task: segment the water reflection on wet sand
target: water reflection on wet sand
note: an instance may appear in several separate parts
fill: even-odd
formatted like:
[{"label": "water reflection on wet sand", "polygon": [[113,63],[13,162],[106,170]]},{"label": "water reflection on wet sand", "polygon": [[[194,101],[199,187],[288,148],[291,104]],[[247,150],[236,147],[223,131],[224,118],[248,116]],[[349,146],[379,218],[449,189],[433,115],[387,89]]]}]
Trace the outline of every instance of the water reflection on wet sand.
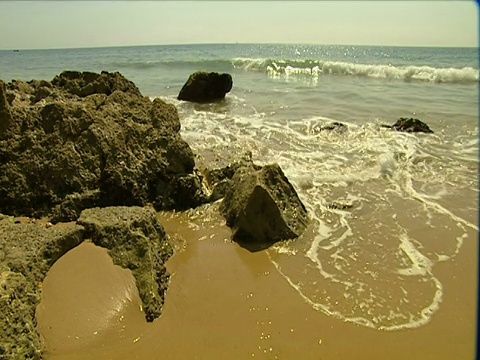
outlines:
[{"label": "water reflection on wet sand", "polygon": [[[435,274],[443,284],[444,297],[439,310],[426,325],[419,328],[396,331],[380,331],[335,319],[313,309],[278,272],[265,251],[252,253],[231,242],[229,229],[224,226],[219,218],[178,214],[159,214],[160,219],[177,248],[176,254],[168,263],[168,269],[173,274],[162,316],[150,325],[144,322],[138,304],[138,294],[128,289],[131,274],[114,266],[102,250],[91,245],[76,249],[83,251],[60,261],[53,267],[44,284],[44,294],[41,307],[45,313],[39,317],[39,328],[46,339],[46,359],[252,359],[388,359],[392,360],[417,359],[473,359],[475,347],[477,278],[477,240],[470,237],[463,245],[458,255],[451,261],[435,265]],[[117,304],[117,317],[112,320],[108,315],[108,305]],[[83,340],[63,335],[76,332],[85,335]],[[94,275],[79,275],[93,266]],[[96,332],[96,335],[86,336],[87,332]],[[91,326],[92,321],[101,330]],[[99,302],[102,306],[91,305]]]}]

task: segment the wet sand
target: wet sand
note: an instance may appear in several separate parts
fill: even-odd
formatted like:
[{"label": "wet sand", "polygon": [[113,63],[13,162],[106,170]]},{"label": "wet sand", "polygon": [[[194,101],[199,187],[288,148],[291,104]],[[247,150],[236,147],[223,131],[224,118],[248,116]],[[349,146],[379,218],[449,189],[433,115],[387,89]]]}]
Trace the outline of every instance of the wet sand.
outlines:
[{"label": "wet sand", "polygon": [[39,327],[45,341],[45,359],[52,359],[277,359],[354,359],[363,360],[382,359],[396,360],[413,359],[430,360],[473,359],[475,354],[477,289],[477,237],[469,237],[453,260],[435,265],[434,273],[444,286],[444,297],[439,310],[428,324],[416,329],[393,331],[380,331],[334,319],[311,308],[276,270],[265,251],[253,253],[230,241],[230,231],[217,216],[195,217],[184,214],[159,214],[160,220],[178,249],[167,265],[172,276],[162,316],[154,322],[147,324],[144,320],[136,290],[131,287],[133,278],[129,271],[114,266],[105,251],[90,244],[83,244],[60,259],[52,268],[44,283],[42,301],[37,310]]}]

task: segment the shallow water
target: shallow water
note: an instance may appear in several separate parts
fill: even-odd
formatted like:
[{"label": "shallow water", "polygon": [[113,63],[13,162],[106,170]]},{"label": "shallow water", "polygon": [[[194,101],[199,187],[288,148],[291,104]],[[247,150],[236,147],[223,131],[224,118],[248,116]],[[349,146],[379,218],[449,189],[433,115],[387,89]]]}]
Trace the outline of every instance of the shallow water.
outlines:
[{"label": "shallow water", "polygon": [[[294,119],[298,110],[290,109],[291,117],[256,111],[237,98],[227,100],[225,104],[210,107],[187,104],[170,99],[179,109],[182,125],[182,135],[199,156],[198,164],[223,163],[237,159],[249,149],[254,160],[262,164],[278,162],[294,185],[308,210],[313,223],[312,232],[298,241],[281,244],[270,251],[270,258],[284,278],[312,307],[338,319],[381,330],[396,330],[426,325],[440,308],[444,293],[442,282],[434,275],[437,263],[454,261],[464,241],[476,242],[478,230],[478,158],[478,130],[473,120],[444,126],[432,134],[410,134],[394,132],[381,127],[379,121],[364,122],[316,117]],[[331,131],[320,130],[334,120],[347,126]]]}]

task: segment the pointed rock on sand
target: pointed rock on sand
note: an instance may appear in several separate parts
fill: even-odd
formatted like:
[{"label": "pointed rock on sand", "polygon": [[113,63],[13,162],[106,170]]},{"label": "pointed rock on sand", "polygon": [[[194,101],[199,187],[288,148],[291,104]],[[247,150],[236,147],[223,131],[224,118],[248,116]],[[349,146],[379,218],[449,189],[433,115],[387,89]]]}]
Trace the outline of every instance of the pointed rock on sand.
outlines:
[{"label": "pointed rock on sand", "polygon": [[309,221],[306,209],[293,187],[286,177],[278,164],[264,166],[258,170],[252,167],[244,167],[238,170],[233,177],[220,208],[226,220],[228,226],[232,228],[234,241],[235,240],[251,250],[261,250],[278,241],[295,238],[301,235],[305,229]]}]

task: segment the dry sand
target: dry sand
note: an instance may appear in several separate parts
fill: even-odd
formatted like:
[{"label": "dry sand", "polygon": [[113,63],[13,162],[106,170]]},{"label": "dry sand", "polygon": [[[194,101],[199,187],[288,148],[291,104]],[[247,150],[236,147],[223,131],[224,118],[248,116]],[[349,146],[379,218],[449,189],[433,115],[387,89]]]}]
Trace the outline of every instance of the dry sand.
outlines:
[{"label": "dry sand", "polygon": [[154,322],[147,324],[144,320],[132,275],[126,270],[114,266],[106,251],[88,243],[83,244],[60,259],[52,268],[44,283],[42,301],[37,310],[39,328],[45,340],[45,359],[229,359],[306,359],[325,360],[342,359],[371,360],[376,359],[465,360],[474,358],[476,334],[477,274],[477,239],[470,237],[454,260],[437,264],[434,271],[444,286],[444,298],[439,310],[428,324],[416,329],[389,332],[376,330],[344,322],[327,316],[308,305],[276,270],[265,251],[252,253],[231,242],[229,229],[220,225],[219,219],[196,220],[184,214],[159,214],[160,220],[177,246],[176,254],[168,263],[168,269],[173,274],[162,316]]}]

